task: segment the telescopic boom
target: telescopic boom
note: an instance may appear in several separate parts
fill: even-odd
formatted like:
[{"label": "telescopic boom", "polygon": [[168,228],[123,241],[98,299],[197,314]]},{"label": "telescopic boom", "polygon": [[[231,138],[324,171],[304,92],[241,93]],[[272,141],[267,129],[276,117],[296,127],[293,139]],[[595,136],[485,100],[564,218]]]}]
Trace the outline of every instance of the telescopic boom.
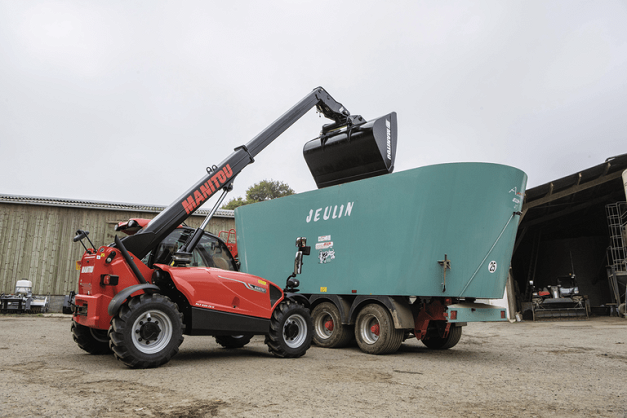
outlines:
[{"label": "telescopic boom", "polygon": [[[208,173],[166,208],[144,228],[134,235],[128,237],[123,240],[125,247],[137,257],[141,259],[153,249],[179,225],[195,212],[198,208],[220,190],[229,191],[235,178],[245,167],[253,162],[255,157],[259,153],[293,124],[315,106],[325,117],[330,119],[334,122],[323,127],[323,132],[327,138],[330,131],[348,131],[350,140],[350,133],[352,128],[367,123],[360,115],[353,115],[340,103],[335,100],[322,87],[318,87],[310,93],[245,145],[235,148],[233,153],[218,165],[206,169]],[[200,227],[178,253],[190,253],[202,235]],[[392,113],[394,121],[394,149],[396,138],[396,114]],[[394,164],[390,164],[390,173]]]}]

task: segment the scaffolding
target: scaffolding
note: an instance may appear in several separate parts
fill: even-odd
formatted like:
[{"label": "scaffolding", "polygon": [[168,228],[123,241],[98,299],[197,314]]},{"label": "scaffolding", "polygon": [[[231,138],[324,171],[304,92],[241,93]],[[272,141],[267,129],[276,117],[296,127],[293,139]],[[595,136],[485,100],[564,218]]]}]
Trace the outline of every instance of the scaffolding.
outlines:
[{"label": "scaffolding", "polygon": [[[619,315],[625,315],[625,302],[627,295],[627,202],[618,202],[606,205],[606,212],[610,238],[610,245],[607,250],[607,273],[611,296],[613,301],[612,305],[617,308]],[[621,286],[623,290],[621,297]]]}]

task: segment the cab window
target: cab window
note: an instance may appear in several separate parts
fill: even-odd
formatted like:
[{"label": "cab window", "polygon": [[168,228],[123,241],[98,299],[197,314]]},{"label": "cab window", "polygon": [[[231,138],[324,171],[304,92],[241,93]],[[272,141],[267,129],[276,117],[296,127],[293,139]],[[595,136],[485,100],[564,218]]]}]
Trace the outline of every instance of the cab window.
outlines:
[{"label": "cab window", "polygon": [[199,253],[200,258],[206,262],[206,267],[213,267],[227,270],[236,271],[235,264],[233,259],[225,244],[223,242],[212,236],[204,235],[194,251]]},{"label": "cab window", "polygon": [[[211,267],[234,271],[237,270],[234,260],[224,243],[216,238],[205,234],[197,245],[192,254],[192,260],[189,267]],[[168,237],[161,242],[157,248],[149,253],[142,261],[146,264],[171,264],[173,255],[183,246],[193,231],[191,230],[178,228],[171,233]]]}]

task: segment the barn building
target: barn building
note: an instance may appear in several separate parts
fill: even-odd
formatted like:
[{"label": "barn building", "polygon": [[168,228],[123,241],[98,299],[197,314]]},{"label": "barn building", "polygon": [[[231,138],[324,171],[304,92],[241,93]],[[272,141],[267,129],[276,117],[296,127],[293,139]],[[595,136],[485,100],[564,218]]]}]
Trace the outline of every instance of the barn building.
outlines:
[{"label": "barn building", "polygon": [[[90,232],[89,237],[97,248],[112,243],[116,234],[125,235],[114,230],[115,224],[133,218],[141,218],[152,219],[166,207],[160,206],[141,205],[9,195],[0,195],[0,293],[13,294],[17,280],[26,279],[33,283],[33,295],[52,295],[51,311],[59,310],[64,295],[77,290],[78,274],[76,263],[82,256],[84,250],[80,243],[72,242],[77,230],[82,229]],[[222,231],[229,231],[235,227],[233,210],[218,210],[205,230],[217,235]],[[184,223],[192,227],[198,227],[208,214],[209,210],[198,210]]]}]

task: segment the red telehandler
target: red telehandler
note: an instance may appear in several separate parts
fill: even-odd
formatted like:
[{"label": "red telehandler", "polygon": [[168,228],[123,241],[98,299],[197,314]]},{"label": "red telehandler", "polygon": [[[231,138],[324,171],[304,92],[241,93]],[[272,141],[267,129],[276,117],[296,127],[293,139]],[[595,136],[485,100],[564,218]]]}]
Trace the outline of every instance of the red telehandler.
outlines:
[{"label": "red telehandler", "polygon": [[[396,145],[396,114],[385,115],[394,122],[392,128],[380,118],[367,122],[360,116],[351,114],[319,86],[248,143],[239,147],[219,165],[207,168],[207,174],[151,221],[134,219],[118,224],[115,229],[129,235],[122,239],[116,236],[114,243],[96,249],[86,231],[78,230],[74,242],[80,241],[85,249],[80,265],[78,292],[69,296],[67,308],[73,313],[72,334],[79,347],[92,354],[113,353],[117,359],[132,368],[151,368],[165,364],[177,353],[185,335],[211,335],[225,348],[239,348],[248,343],[253,335],[264,335],[269,351],[276,356],[293,358],[303,356],[312,342],[312,324],[308,299],[298,293],[296,275],[301,272],[303,256],[310,253],[304,237],[296,238],[297,249],[293,273],[289,275],[283,289],[269,280],[237,271],[239,266],[222,240],[203,230],[232,187],[234,179],[244,167],[253,162],[256,155],[314,106],[333,122],[323,126],[318,149],[307,149],[307,163],[319,188],[392,172]],[[222,194],[202,225],[196,229],[182,226],[183,221],[220,190]]]}]

